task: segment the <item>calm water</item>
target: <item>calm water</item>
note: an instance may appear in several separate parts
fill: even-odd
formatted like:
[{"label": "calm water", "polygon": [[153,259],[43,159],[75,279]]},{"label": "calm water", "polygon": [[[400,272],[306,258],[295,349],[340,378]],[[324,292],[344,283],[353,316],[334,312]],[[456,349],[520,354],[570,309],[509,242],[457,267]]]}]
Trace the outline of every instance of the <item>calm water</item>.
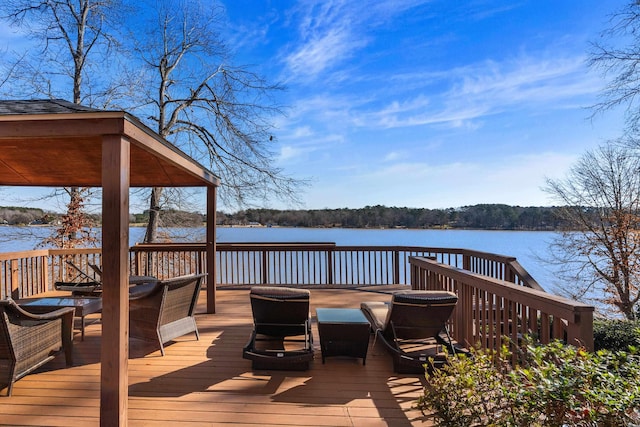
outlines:
[{"label": "calm water", "polygon": [[[471,249],[516,257],[519,261],[544,288],[551,292],[556,285],[551,267],[542,261],[547,256],[549,243],[556,233],[548,232],[462,230],[373,230],[332,228],[328,229],[282,228],[232,228],[222,227],[217,229],[217,242],[334,242],[338,245],[361,245],[418,246]],[[1,226],[0,231],[0,252],[9,252],[33,249],[40,241],[51,233],[53,229],[46,227],[13,227]],[[174,241],[204,241],[204,229],[169,229]],[[130,244],[132,245],[143,240],[144,228],[135,227],[130,229]]]}]

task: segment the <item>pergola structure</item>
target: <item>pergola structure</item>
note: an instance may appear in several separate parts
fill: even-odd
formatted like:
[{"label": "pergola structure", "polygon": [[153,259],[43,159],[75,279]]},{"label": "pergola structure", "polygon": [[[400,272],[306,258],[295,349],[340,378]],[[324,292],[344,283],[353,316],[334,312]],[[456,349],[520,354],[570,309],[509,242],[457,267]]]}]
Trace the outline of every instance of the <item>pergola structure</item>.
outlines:
[{"label": "pergola structure", "polygon": [[102,187],[102,219],[103,304],[102,319],[100,419],[103,426],[127,425],[128,377],[128,326],[129,304],[128,296],[129,206],[129,187],[207,187],[207,312],[215,312],[215,236],[216,190],[220,183],[219,178],[145,126],[138,119],[123,111],[107,111],[90,108],[59,100],[0,101],[0,185],[7,186],[94,187]]}]

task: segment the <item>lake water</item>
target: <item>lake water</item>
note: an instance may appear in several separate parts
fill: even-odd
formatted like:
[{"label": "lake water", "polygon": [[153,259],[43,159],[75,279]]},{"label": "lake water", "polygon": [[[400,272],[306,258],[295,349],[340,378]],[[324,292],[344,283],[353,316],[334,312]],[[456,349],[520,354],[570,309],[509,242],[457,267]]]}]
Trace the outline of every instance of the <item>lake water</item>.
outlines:
[{"label": "lake water", "polygon": [[[548,264],[541,260],[547,257],[549,244],[556,234],[552,232],[534,231],[439,230],[373,229],[346,229],[338,228],[322,229],[266,227],[244,228],[218,227],[217,232],[217,242],[333,242],[338,245],[387,246],[417,246],[471,249],[516,257],[520,263],[547,291],[552,292],[557,285],[554,281],[555,273]],[[19,227],[1,226],[0,231],[0,252],[9,252],[35,249],[33,248],[54,230],[48,227]],[[204,241],[204,228],[168,229],[174,241]],[[131,245],[142,241],[145,229],[140,227],[131,227],[130,232],[130,241]]]}]

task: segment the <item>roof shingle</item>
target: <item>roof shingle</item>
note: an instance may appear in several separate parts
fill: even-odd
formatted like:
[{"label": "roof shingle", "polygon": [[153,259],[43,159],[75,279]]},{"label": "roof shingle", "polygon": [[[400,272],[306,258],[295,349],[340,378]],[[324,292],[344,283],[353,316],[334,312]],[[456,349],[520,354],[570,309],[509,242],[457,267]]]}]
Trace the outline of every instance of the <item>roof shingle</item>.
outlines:
[{"label": "roof shingle", "polygon": [[107,111],[105,110],[97,109],[69,102],[62,99],[37,99],[35,100],[0,100],[0,115],[44,114],[59,114],[68,113],[91,112],[97,113]]}]

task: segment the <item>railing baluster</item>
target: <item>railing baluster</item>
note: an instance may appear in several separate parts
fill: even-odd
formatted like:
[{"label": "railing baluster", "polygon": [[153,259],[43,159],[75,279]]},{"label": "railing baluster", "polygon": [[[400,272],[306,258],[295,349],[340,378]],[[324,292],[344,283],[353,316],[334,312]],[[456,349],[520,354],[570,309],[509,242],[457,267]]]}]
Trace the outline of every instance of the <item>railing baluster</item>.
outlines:
[{"label": "railing baluster", "polygon": [[[375,285],[406,284],[418,289],[446,289],[458,293],[460,299],[452,325],[459,339],[472,341],[476,337],[490,347],[499,347],[501,336],[509,336],[515,343],[521,335],[530,331],[538,335],[542,342],[556,338],[585,341],[585,345],[592,345],[587,333],[592,327],[592,308],[565,300],[558,305],[556,297],[542,293],[530,294],[528,288],[543,290],[519,264],[515,258],[463,249],[408,247],[377,247],[336,246],[332,243],[218,243],[216,259],[220,267],[215,278],[219,285],[233,285],[278,284],[294,286],[298,284]],[[55,281],[67,280],[69,273],[64,260],[71,259],[82,268],[101,263],[101,252],[99,248],[86,249],[30,251],[0,255],[0,274],[2,295],[26,297],[48,290]],[[203,244],[140,244],[131,248],[130,264],[132,273],[144,273],[165,278],[173,275],[202,272],[205,247]],[[509,299],[499,292],[509,286]],[[523,298],[526,294],[531,300],[514,301],[514,297]],[[554,299],[554,304],[544,303],[544,298]],[[469,272],[481,274],[485,277],[471,276]],[[436,257],[438,261],[431,261],[425,257]]]}]

